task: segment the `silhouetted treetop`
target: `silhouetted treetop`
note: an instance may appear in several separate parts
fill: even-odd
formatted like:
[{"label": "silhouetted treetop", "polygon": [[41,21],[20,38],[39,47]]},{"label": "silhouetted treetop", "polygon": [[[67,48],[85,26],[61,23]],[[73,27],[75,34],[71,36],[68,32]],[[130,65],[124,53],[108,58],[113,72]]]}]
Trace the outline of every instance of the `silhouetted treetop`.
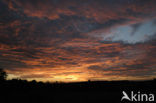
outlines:
[{"label": "silhouetted treetop", "polygon": [[7,74],[2,67],[1,69],[0,67],[0,80],[6,80],[7,76]]}]

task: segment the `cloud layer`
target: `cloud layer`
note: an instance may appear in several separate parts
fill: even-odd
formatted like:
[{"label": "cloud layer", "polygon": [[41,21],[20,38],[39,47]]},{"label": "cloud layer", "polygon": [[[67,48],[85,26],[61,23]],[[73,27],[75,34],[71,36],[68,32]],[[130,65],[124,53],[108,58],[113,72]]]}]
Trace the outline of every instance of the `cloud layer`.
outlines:
[{"label": "cloud layer", "polygon": [[33,79],[44,81],[84,81],[89,79],[94,80],[115,80],[130,79],[134,80],[141,79],[150,79],[154,77],[156,73],[156,33],[156,1],[154,0],[45,0],[47,1],[39,0],[0,0],[0,66],[5,69],[9,74],[9,78],[19,77],[19,78],[32,80]]}]

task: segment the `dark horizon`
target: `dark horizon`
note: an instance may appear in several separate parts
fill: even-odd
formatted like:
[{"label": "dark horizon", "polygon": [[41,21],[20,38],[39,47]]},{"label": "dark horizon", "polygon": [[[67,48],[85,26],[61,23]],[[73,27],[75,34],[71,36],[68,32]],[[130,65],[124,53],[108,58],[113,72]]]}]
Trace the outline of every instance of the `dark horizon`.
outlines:
[{"label": "dark horizon", "polygon": [[141,79],[135,80],[125,80],[127,79],[123,80],[93,80],[79,81],[38,81],[34,79],[35,80],[30,80],[18,78],[13,78],[11,79],[7,79],[7,81],[18,80],[26,81],[31,82],[33,81],[47,83],[80,83],[93,82],[122,82],[126,81],[131,82],[141,82],[152,81],[156,79],[156,78],[149,79],[139,80]]},{"label": "dark horizon", "polygon": [[[0,97],[0,101],[5,101],[5,103],[15,102],[18,103],[25,103],[34,102],[55,103],[60,103],[64,102],[73,103],[82,103],[86,102],[89,103],[102,102],[100,101],[111,103],[115,103],[113,102],[120,103],[132,103],[132,101],[127,100],[123,100],[121,101],[122,96],[123,98],[123,91],[129,94],[133,91],[136,95],[138,93],[146,94],[148,95],[149,93],[153,95],[156,93],[156,79],[149,81],[90,81],[86,82],[66,83],[58,83],[60,82],[55,83],[51,83],[47,82],[47,83],[32,81],[27,81],[15,79],[13,80],[6,80],[0,81],[0,90],[2,95]],[[150,101],[150,103],[155,103],[154,101]],[[144,101],[146,101],[146,98],[144,98]]]}]

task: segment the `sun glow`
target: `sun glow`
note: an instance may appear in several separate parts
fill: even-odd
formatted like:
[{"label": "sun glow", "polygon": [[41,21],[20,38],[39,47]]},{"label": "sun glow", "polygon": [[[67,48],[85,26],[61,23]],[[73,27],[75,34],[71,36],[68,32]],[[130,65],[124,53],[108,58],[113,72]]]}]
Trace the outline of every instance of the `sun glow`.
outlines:
[{"label": "sun glow", "polygon": [[61,76],[55,76],[54,79],[58,81],[62,80],[61,81],[63,80],[64,81],[76,81],[80,79],[78,76],[74,75],[63,75]]}]

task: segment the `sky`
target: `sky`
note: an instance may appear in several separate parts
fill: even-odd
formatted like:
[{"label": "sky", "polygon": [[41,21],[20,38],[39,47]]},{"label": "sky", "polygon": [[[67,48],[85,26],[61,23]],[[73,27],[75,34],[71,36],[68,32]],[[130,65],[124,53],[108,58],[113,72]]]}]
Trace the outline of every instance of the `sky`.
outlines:
[{"label": "sky", "polygon": [[156,77],[156,4],[156,0],[0,0],[0,67],[5,69],[8,74],[8,79],[17,78],[41,81],[56,81],[69,82],[93,80],[144,80],[151,79]]}]

